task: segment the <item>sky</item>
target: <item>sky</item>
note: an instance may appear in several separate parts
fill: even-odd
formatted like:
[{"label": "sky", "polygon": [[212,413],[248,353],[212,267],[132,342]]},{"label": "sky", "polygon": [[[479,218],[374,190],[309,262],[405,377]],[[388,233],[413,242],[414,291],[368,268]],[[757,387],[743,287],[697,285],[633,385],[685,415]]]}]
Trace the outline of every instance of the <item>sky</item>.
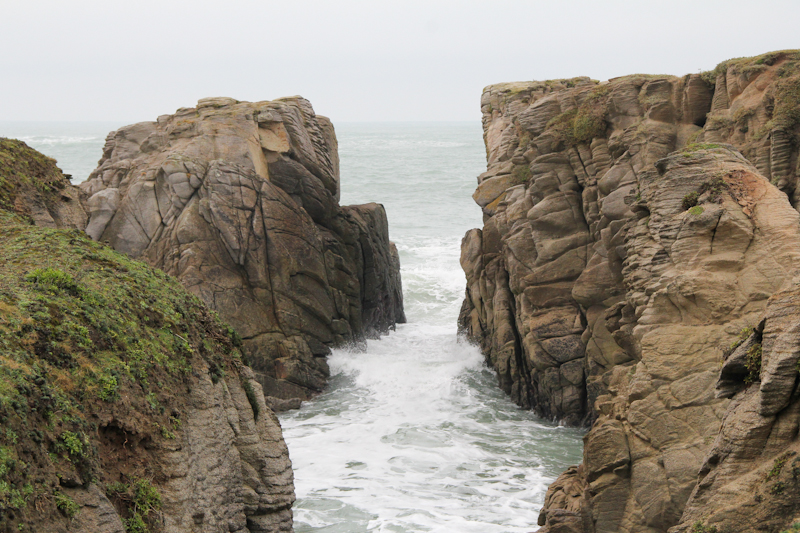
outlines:
[{"label": "sky", "polygon": [[0,121],[144,121],[192,105],[202,97],[229,96],[240,100],[257,101],[299,94],[311,100],[316,112],[338,122],[431,121],[480,120],[479,99],[484,86],[497,82],[552,79],[584,75],[601,80],[632,73],[683,74],[707,70],[726,59],[800,47],[800,0],[672,0],[668,2],[644,0],[425,0],[256,0],[136,0],[0,0]]}]

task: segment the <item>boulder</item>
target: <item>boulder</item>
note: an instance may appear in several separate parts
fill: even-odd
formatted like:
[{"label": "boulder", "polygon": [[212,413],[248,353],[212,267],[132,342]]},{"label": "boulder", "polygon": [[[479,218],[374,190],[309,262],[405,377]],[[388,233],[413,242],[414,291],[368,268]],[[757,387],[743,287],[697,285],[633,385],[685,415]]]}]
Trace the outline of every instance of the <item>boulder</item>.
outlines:
[{"label": "boulder", "polygon": [[385,333],[404,320],[398,253],[389,239],[387,217],[381,204],[343,207],[339,205],[339,170],[336,138],[329,119],[316,115],[308,101],[294,97],[265,102],[240,102],[230,98],[209,98],[154,121],[125,127],[108,135],[99,166],[80,187],[88,195],[89,235],[174,276],[221,315],[241,335],[246,355],[268,397],[304,400],[323,389],[329,372],[325,358],[331,347],[348,345]]}]

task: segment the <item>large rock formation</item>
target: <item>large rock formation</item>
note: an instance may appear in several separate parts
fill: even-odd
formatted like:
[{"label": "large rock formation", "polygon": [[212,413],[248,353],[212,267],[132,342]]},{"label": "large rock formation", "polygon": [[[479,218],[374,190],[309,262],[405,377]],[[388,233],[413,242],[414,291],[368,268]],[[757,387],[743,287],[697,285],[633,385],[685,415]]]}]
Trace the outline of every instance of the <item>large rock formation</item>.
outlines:
[{"label": "large rock formation", "polygon": [[[585,78],[488,86],[481,99],[488,165],[473,196],[484,212],[484,229],[468,231],[461,248],[468,285],[459,325],[481,347],[513,400],[541,415],[575,424],[594,424],[585,439],[584,464],[563,474],[548,492],[539,523],[551,532],[664,532],[674,526],[683,532],[708,513],[707,502],[724,500],[735,472],[756,471],[754,459],[766,464],[793,439],[790,398],[794,392],[796,370],[787,370],[796,358],[781,347],[774,378],[759,378],[754,355],[737,351],[723,369],[720,387],[735,402],[713,395],[724,353],[744,330],[761,339],[765,331],[764,313],[775,307],[775,336],[786,330],[786,289],[797,273],[800,244],[798,202],[798,127],[800,123],[800,54],[780,52],[720,64],[714,72],[682,77],[635,75],[599,83]],[[761,454],[744,443],[748,430],[775,445]],[[724,513],[713,519],[732,531],[752,530]],[[756,400],[771,405],[757,422],[752,415]],[[793,516],[777,513],[770,527],[785,526]],[[747,401],[738,397],[751,394],[760,382],[763,399]],[[741,497],[752,487],[736,486]]]},{"label": "large rock formation", "polygon": [[80,196],[51,161],[18,141],[0,139],[0,356],[0,532],[34,531],[91,533],[223,531],[282,532],[292,531],[293,475],[277,418],[269,407],[251,369],[243,364],[239,337],[178,282],[159,271],[91,240],[81,231],[87,218],[78,201]]},{"label": "large rock formation", "polygon": [[171,274],[218,312],[244,338],[244,350],[266,394],[282,398],[306,398],[323,387],[329,374],[325,358],[331,346],[353,343],[386,331],[404,320],[397,250],[388,238],[387,218],[381,204],[340,207],[337,143],[331,122],[315,114],[308,100],[296,97],[267,102],[249,103],[226,98],[203,99],[195,108],[184,108],[153,121],[125,127],[108,136],[99,166],[81,186],[89,197],[89,235]]}]

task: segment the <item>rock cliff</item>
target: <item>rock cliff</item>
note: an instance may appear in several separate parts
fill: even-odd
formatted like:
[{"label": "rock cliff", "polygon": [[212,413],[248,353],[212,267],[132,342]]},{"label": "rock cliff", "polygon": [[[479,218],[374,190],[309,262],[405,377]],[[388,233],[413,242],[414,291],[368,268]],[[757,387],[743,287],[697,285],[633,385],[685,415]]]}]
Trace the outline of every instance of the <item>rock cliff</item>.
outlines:
[{"label": "rock cliff", "polygon": [[[637,532],[712,531],[715,523],[725,531],[775,530],[793,519],[791,497],[779,498],[789,481],[782,478],[753,491],[777,458],[788,457],[798,425],[795,404],[799,339],[792,339],[790,303],[800,254],[798,138],[800,131],[800,53],[789,51],[727,61],[710,72],[682,77],[633,75],[600,83],[584,78],[487,86],[481,100],[488,166],[473,197],[484,211],[484,229],[467,232],[462,245],[462,263],[469,286],[458,324],[482,349],[498,374],[500,385],[514,400],[544,417],[593,426],[585,438],[584,463],[565,472],[550,488],[538,523],[550,532]],[[731,494],[763,509],[743,520],[732,512]],[[771,514],[768,525],[758,525],[758,517]]]},{"label": "rock cliff", "polygon": [[355,342],[385,332],[404,320],[398,254],[389,239],[386,213],[380,204],[339,207],[339,168],[336,137],[329,119],[315,115],[309,101],[296,97],[252,104],[227,98],[204,99],[194,108],[184,108],[153,121],[125,127],[109,135],[98,167],[81,187],[88,196],[89,222],[86,231],[91,237],[173,275],[230,323],[242,336],[245,354],[267,396],[306,399],[323,388],[329,373],[325,357],[331,347]]},{"label": "rock cliff", "polygon": [[241,339],[208,308],[168,275],[91,240],[81,231],[88,218],[81,208],[79,190],[73,189],[52,161],[18,141],[0,139],[0,390],[0,532],[33,531],[91,533],[222,531],[276,532],[292,530],[293,477],[287,451],[276,416],[268,406],[252,370],[242,363]]}]

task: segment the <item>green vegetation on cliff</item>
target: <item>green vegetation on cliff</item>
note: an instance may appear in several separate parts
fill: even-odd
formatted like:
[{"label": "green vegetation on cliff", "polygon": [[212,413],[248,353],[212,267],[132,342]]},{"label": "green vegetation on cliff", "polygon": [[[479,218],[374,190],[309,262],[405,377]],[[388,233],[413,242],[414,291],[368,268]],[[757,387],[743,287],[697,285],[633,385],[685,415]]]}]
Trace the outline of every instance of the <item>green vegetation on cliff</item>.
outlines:
[{"label": "green vegetation on cliff", "polygon": [[69,495],[69,489],[94,483],[106,492],[131,531],[156,531],[159,520],[158,470],[151,467],[153,445],[178,438],[189,390],[198,373],[207,372],[215,383],[228,373],[237,373],[241,365],[240,338],[200,301],[169,276],[95,242],[78,230],[50,229],[27,225],[15,212],[14,195],[20,186],[18,179],[44,193],[56,191],[65,178],[47,173],[52,160],[39,157],[25,160],[28,147],[4,140],[0,145],[0,259],[0,493],[0,531],[37,531],[80,514],[80,507]]},{"label": "green vegetation on cliff", "polygon": [[546,126],[546,131],[553,135],[555,141],[564,143],[568,146],[573,146],[582,143],[587,143],[604,133],[606,129],[606,122],[608,96],[611,89],[609,85],[599,85],[591,89],[581,105],[576,109],[564,112],[550,120]]},{"label": "green vegetation on cliff", "polygon": [[752,75],[757,74],[763,71],[768,67],[783,59],[787,59],[791,61],[800,59],[800,53],[796,50],[783,50],[765,53],[758,56],[733,58],[721,62],[712,70],[703,72],[701,75],[704,80],[712,86],[714,85],[718,76],[726,73]]},{"label": "green vegetation on cliff", "polygon": [[[760,140],[773,130],[791,131],[800,124],[800,50],[782,50],[751,57],[734,58],[719,63],[713,70],[702,73],[703,79],[713,88],[719,75],[726,74],[729,80],[732,76],[746,77],[749,81],[764,72],[770,67],[778,65],[776,81],[766,95],[770,103],[767,107],[770,119],[753,133],[754,140]],[[719,122],[718,128],[729,128],[737,124],[741,127],[746,126],[746,120],[756,112],[753,108],[741,108],[732,117],[709,115],[709,120]]]},{"label": "green vegetation on cliff", "polygon": [[[6,217],[9,213],[2,213],[3,210],[23,215],[23,210],[15,205],[17,197],[21,192],[34,191],[43,194],[52,193],[63,189],[67,182],[65,178],[56,165],[56,161],[27,146],[24,142],[14,139],[0,138],[0,213]],[[51,201],[58,201],[54,195]]]}]

